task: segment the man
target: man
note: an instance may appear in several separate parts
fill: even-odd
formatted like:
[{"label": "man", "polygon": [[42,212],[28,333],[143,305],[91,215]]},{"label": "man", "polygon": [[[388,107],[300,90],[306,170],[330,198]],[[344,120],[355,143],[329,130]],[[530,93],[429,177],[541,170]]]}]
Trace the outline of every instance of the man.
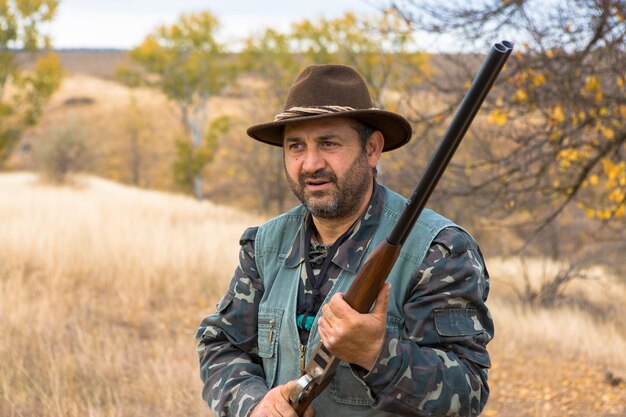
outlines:
[{"label": "man", "polygon": [[376,245],[386,237],[404,207],[407,200],[376,182],[376,166],[382,153],[405,145],[411,137],[411,126],[402,116],[373,108],[364,79],[352,68],[340,65],[307,66],[290,89],[285,108],[273,121],[248,128],[248,134],[254,139],[283,148],[285,172],[290,188],[303,204],[259,227],[247,229],[241,238],[240,262],[227,292],[214,313],[203,320],[197,332],[201,377],[204,383],[203,397],[217,416],[297,416],[287,399],[319,340],[341,361],[331,383],[306,411],[304,416],[385,415],[424,416],[478,416],[488,399],[487,370],[491,365],[485,346],[493,336],[493,324],[485,304],[490,282],[478,245],[464,230],[430,210],[425,210],[412,231],[371,312],[359,315],[342,298],[356,273]]}]

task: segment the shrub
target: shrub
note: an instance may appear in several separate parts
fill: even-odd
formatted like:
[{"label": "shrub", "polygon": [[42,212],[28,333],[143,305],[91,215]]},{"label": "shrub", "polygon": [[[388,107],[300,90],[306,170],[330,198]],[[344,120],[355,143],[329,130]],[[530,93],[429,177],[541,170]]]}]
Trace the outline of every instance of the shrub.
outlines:
[{"label": "shrub", "polygon": [[53,130],[48,138],[35,147],[35,158],[39,171],[43,178],[54,183],[61,184],[68,182],[73,174],[83,171],[87,168],[90,158],[90,152],[85,139],[84,132],[80,128],[73,126],[67,126],[62,128]]}]

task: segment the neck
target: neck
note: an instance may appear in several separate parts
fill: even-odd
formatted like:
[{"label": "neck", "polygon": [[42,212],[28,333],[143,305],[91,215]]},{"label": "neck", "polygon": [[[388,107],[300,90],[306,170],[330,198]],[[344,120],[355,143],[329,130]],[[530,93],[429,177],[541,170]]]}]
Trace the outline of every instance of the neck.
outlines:
[{"label": "neck", "polygon": [[323,218],[312,216],[312,219],[316,229],[318,241],[323,244],[332,244],[352,226],[362,215],[368,206],[373,192],[373,183],[369,188],[363,199],[359,208],[352,214],[338,218]]}]

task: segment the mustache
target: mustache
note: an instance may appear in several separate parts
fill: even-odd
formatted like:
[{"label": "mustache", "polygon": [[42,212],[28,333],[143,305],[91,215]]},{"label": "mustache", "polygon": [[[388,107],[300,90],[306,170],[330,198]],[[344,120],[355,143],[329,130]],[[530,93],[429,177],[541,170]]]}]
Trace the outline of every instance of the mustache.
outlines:
[{"label": "mustache", "polygon": [[299,181],[301,185],[304,185],[307,180],[323,180],[335,183],[337,179],[336,175],[332,171],[328,170],[321,169],[312,173],[306,172],[302,172],[299,177]]}]

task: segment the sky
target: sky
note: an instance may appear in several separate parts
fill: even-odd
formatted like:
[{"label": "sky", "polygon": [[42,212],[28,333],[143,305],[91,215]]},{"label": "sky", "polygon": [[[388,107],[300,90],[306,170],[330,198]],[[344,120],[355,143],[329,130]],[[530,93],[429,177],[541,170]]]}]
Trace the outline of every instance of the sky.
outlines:
[{"label": "sky", "polygon": [[54,48],[105,48],[130,49],[140,44],[147,34],[151,33],[158,25],[174,23],[182,13],[186,13],[207,10],[217,17],[222,27],[220,37],[224,42],[239,39],[270,26],[279,30],[288,31],[291,22],[306,19],[339,17],[349,10],[359,14],[372,14],[377,11],[373,5],[377,0],[316,0],[312,1],[266,0],[143,0],[61,0],[55,20],[51,23],[48,29]]}]

